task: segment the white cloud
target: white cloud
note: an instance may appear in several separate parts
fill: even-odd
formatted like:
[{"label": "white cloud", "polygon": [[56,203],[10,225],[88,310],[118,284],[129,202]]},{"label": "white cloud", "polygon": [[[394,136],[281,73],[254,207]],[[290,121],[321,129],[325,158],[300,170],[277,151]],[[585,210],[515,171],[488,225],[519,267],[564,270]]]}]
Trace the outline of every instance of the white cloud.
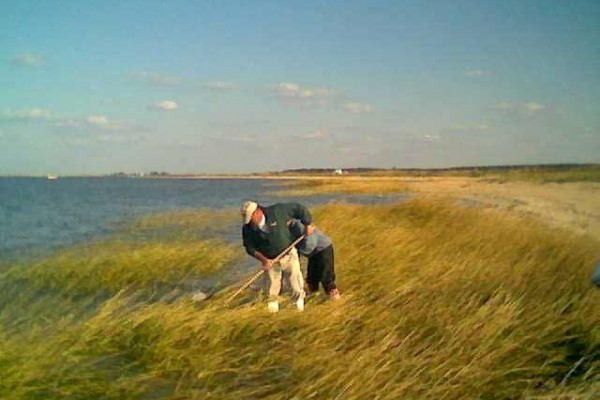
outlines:
[{"label": "white cloud", "polygon": [[529,116],[535,115],[540,113],[547,109],[547,106],[541,103],[535,102],[527,102],[523,103],[519,102],[501,102],[491,107],[491,109],[507,114],[519,114]]},{"label": "white cloud", "polygon": [[160,73],[144,71],[139,71],[128,74],[131,78],[139,82],[145,83],[158,86],[174,86],[182,84],[182,78],[178,76],[164,74]]},{"label": "white cloud", "polygon": [[153,106],[154,109],[157,109],[167,111],[172,111],[178,109],[179,107],[178,103],[174,101],[170,100],[165,100],[155,103]]},{"label": "white cloud", "polygon": [[51,112],[45,109],[37,108],[32,108],[30,109],[20,110],[4,109],[0,114],[0,119],[15,120],[45,120],[53,118]]},{"label": "white cloud", "polygon": [[54,124],[54,125],[59,127],[76,128],[80,127],[84,125],[84,121],[83,120],[73,119],[58,119]]},{"label": "white cloud", "polygon": [[306,106],[324,105],[328,98],[330,98],[334,94],[331,89],[324,87],[302,87],[295,83],[285,82],[278,85],[273,89],[275,94],[288,104]]},{"label": "white cloud", "polygon": [[85,125],[99,129],[112,131],[124,129],[123,125],[117,122],[111,121],[104,115],[93,115],[88,117],[84,120]]},{"label": "white cloud", "polygon": [[49,124],[56,127],[71,128],[93,128],[107,131],[124,130],[126,126],[118,122],[112,121],[107,117],[103,115],[91,115],[85,118],[67,118],[56,115],[47,109],[37,108],[18,110],[6,109],[0,112],[0,120],[17,121],[37,121]]},{"label": "white cloud", "polygon": [[109,124],[109,119],[105,116],[89,116],[86,120],[87,123],[91,125],[100,126],[105,126]]},{"label": "white cloud", "polygon": [[25,53],[15,56],[12,60],[13,63],[24,66],[35,66],[43,64],[44,59],[42,55],[33,53]]},{"label": "white cloud", "polygon": [[466,77],[471,78],[479,78],[492,75],[490,71],[482,70],[476,69],[478,70],[473,70],[465,71],[464,74]]},{"label": "white cloud", "polygon": [[69,128],[89,128],[100,129],[106,131],[112,131],[121,130],[125,127],[120,123],[111,120],[107,117],[103,115],[91,115],[86,118],[82,119],[67,119],[65,118],[57,119],[54,124],[55,126]]},{"label": "white cloud", "polygon": [[438,134],[426,134],[422,136],[422,139],[427,142],[437,142],[441,140],[441,136]]},{"label": "white cloud", "polygon": [[525,112],[529,114],[534,114],[542,111],[547,107],[543,104],[542,104],[535,102],[528,102],[524,104],[523,103],[522,107]]},{"label": "white cloud", "polygon": [[469,123],[465,124],[460,124],[454,125],[449,128],[445,129],[446,131],[453,132],[485,132],[494,130],[495,128],[494,126],[484,123]]},{"label": "white cloud", "polygon": [[370,104],[366,104],[353,102],[354,103],[348,103],[344,104],[344,109],[349,112],[354,114],[369,113],[373,111],[374,107]]},{"label": "white cloud", "polygon": [[110,134],[102,134],[95,137],[95,140],[99,142],[108,143],[124,143],[132,140],[132,138],[126,136]]},{"label": "white cloud", "polygon": [[499,111],[508,111],[513,110],[516,108],[516,104],[514,103],[505,102],[500,102],[491,108]]},{"label": "white cloud", "polygon": [[221,82],[218,81],[214,82],[208,82],[204,84],[203,83],[203,87],[210,89],[221,90],[234,90],[239,88],[237,84],[229,82]]},{"label": "white cloud", "polygon": [[303,139],[316,140],[320,140],[325,139],[330,137],[331,135],[329,132],[321,130],[315,130],[317,131],[312,131],[303,133],[296,136],[297,137]]},{"label": "white cloud", "polygon": [[256,136],[252,135],[243,135],[239,136],[231,137],[230,140],[235,142],[248,143],[257,142],[257,140]]}]

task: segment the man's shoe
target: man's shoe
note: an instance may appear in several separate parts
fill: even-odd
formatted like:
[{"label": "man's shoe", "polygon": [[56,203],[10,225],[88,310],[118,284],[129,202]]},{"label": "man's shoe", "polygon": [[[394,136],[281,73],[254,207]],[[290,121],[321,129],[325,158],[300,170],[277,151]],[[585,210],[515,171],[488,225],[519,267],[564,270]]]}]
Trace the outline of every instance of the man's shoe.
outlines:
[{"label": "man's shoe", "polygon": [[299,298],[296,302],[296,304],[298,311],[304,311],[304,298]]},{"label": "man's shoe", "polygon": [[338,289],[336,288],[335,288],[331,290],[329,294],[332,300],[339,300],[341,299],[341,295]]},{"label": "man's shoe", "polygon": [[268,311],[272,313],[275,313],[279,311],[279,305],[278,301],[269,301],[268,304]]}]

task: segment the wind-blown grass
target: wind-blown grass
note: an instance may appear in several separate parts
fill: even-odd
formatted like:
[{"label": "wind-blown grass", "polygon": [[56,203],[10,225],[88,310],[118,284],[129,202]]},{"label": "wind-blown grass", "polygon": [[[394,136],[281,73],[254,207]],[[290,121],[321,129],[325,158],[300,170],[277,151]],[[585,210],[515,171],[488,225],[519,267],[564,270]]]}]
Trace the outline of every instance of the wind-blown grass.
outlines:
[{"label": "wind-blown grass", "polygon": [[[565,232],[551,231],[541,224],[495,211],[414,200],[403,204],[381,206],[333,205],[315,209],[316,223],[333,238],[336,251],[338,282],[344,297],[340,302],[309,300],[306,311],[299,315],[288,301],[279,314],[268,314],[264,302],[255,293],[247,292],[228,307],[224,307],[225,292],[197,305],[185,297],[175,302],[141,300],[133,291],[116,291],[110,284],[102,286],[110,295],[76,318],[66,312],[79,303],[62,304],[63,314],[16,329],[6,317],[12,306],[9,297],[2,295],[0,346],[0,398],[15,399],[140,399],[385,399],[416,398],[443,399],[594,398],[600,391],[600,295],[588,282],[597,252],[597,242]],[[142,289],[161,277],[156,272],[168,268],[151,255],[142,265],[153,278],[131,283]],[[94,286],[61,271],[56,288],[62,295],[78,288],[70,279],[82,283],[86,293]],[[5,283],[19,281],[25,294],[33,272],[24,267],[1,277]],[[109,276],[126,283],[126,268],[116,261]],[[226,259],[218,255],[213,262],[221,265]],[[126,265],[131,257],[118,252]],[[58,270],[70,263],[53,263]],[[192,254],[177,256],[181,262]],[[216,256],[211,250],[205,256]]]}]

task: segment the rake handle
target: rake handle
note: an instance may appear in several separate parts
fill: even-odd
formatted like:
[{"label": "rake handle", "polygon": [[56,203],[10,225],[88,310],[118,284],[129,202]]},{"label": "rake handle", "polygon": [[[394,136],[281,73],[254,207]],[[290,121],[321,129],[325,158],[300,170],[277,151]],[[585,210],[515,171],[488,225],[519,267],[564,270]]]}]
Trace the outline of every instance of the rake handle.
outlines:
[{"label": "rake handle", "polygon": [[[225,301],[225,305],[229,304],[229,303],[243,291],[247,288],[262,275],[265,271],[261,268],[243,285],[233,294]],[[306,235],[302,235],[293,242],[276,257],[272,261],[273,264],[279,261],[283,257],[290,251],[294,248],[294,246],[304,239]]]}]

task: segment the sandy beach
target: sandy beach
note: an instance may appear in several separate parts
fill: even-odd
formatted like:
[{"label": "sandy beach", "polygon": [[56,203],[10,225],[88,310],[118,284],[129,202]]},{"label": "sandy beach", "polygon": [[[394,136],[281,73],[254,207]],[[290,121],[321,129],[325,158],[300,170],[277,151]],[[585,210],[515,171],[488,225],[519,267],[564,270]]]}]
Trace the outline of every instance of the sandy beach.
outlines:
[{"label": "sandy beach", "polygon": [[548,183],[543,184],[524,182],[491,182],[476,178],[456,177],[445,177],[443,178],[408,178],[403,180],[408,186],[410,191],[425,197],[448,197],[477,203],[485,207],[505,209],[510,211],[537,217],[554,226],[570,229],[577,233],[590,235],[600,241],[600,183],[592,182]]}]

